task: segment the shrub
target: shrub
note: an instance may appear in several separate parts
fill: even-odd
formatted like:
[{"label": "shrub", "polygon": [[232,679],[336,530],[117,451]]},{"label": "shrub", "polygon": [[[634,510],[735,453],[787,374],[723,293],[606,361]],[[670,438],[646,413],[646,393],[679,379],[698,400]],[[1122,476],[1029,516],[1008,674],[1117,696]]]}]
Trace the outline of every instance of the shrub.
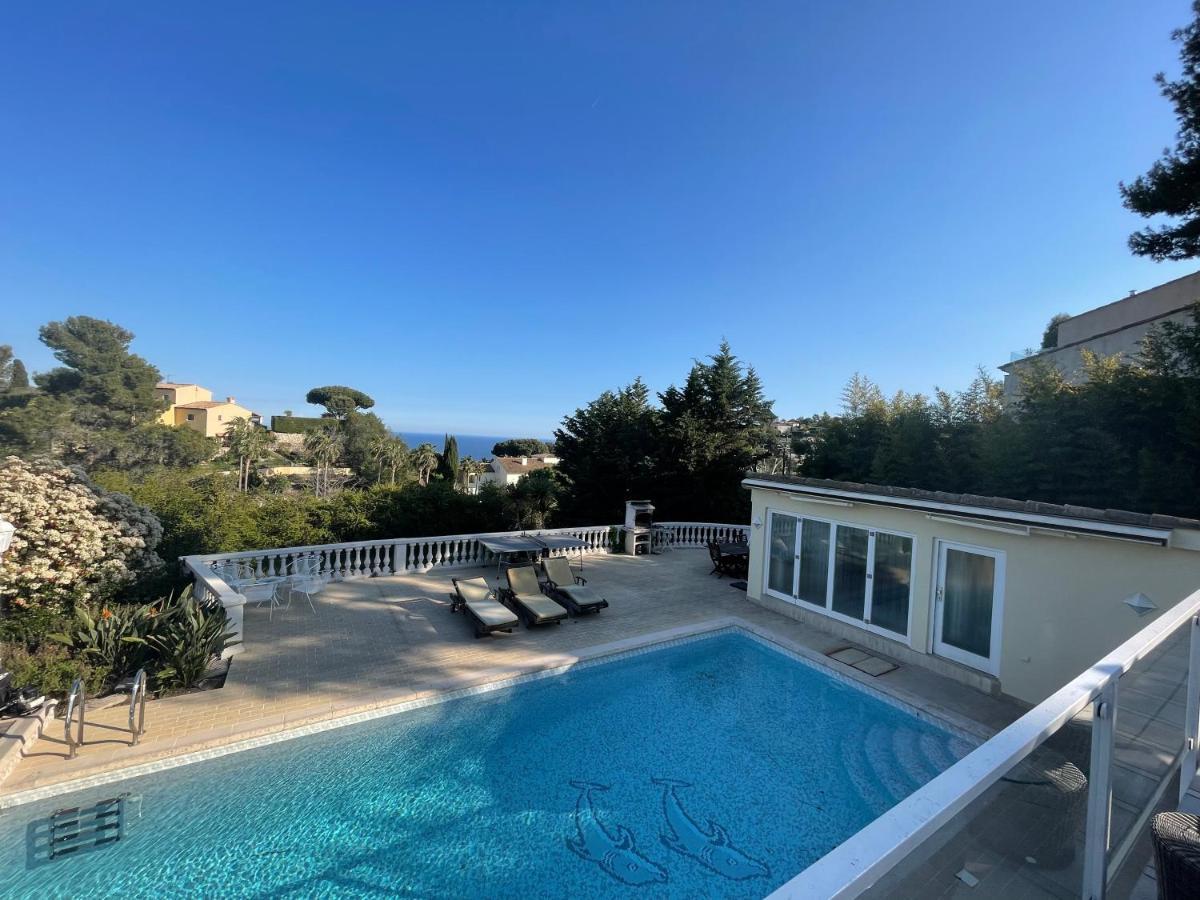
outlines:
[{"label": "shrub", "polygon": [[12,673],[14,687],[32,686],[47,697],[64,698],[76,677],[84,677],[88,696],[100,693],[110,674],[104,667],[71,657],[66,649],[52,644],[45,644],[35,651],[30,651],[22,644],[0,644],[0,652],[6,668]]},{"label": "shrub", "polygon": [[153,515],[123,495],[110,495],[91,484],[81,472],[45,461],[29,463],[11,455],[0,463],[0,515],[17,527],[11,547],[0,562],[0,602],[9,609],[39,606],[64,610],[71,604],[101,598],[162,563],[153,551],[162,531]]},{"label": "shrub", "polygon": [[224,609],[218,605],[203,604],[194,599],[190,587],[148,605],[116,604],[97,609],[78,607],[73,620],[65,631],[49,637],[71,655],[73,663],[102,672],[101,684],[107,676],[116,681],[133,674],[139,668],[146,668],[162,688],[179,689],[194,687],[202,678],[210,663],[233,643]]},{"label": "shrub", "polygon": [[286,434],[303,434],[313,430],[318,430],[329,424],[329,419],[321,417],[277,416],[271,416],[271,431]]}]

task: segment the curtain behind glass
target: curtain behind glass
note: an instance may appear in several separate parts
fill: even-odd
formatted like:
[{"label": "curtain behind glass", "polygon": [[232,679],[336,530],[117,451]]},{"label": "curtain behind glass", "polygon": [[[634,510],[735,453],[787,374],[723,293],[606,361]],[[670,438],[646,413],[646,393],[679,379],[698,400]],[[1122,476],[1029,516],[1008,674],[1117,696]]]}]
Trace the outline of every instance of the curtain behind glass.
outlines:
[{"label": "curtain behind glass", "polygon": [[990,653],[994,591],[995,559],[989,556],[946,548],[942,622],[942,642],[987,659]]},{"label": "curtain behind glass", "polygon": [[796,519],[790,516],[772,513],[771,518],[768,584],[770,589],[788,596],[792,596],[794,580],[795,558]]},{"label": "curtain behind glass", "polygon": [[832,609],[836,612],[857,619],[862,619],[864,615],[866,580],[866,565],[869,534],[867,530],[839,525],[836,532],[835,564]]},{"label": "curtain behind glass", "polygon": [[907,635],[910,594],[910,580],[912,557],[912,542],[910,538],[883,532],[876,532],[873,577],[871,623],[899,634]]},{"label": "curtain behind glass", "polygon": [[829,570],[829,547],[831,526],[827,523],[809,520],[804,520],[802,524],[800,559],[799,598],[822,608],[826,607]]}]

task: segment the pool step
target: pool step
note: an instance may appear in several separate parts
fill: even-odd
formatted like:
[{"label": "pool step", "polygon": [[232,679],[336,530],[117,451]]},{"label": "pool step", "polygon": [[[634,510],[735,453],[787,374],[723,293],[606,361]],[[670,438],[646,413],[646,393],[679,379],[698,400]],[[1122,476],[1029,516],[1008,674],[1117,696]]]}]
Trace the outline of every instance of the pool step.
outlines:
[{"label": "pool step", "polygon": [[91,849],[119,841],[124,831],[124,808],[126,795],[121,795],[84,807],[71,807],[55,810],[50,816],[49,847],[49,859],[53,860],[86,849]]}]

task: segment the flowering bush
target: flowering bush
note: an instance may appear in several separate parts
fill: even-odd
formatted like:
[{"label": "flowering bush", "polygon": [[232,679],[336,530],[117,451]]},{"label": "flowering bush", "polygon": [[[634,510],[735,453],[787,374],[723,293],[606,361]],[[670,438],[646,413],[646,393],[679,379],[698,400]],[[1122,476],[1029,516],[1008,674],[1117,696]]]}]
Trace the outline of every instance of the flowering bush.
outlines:
[{"label": "flowering bush", "polygon": [[11,455],[0,462],[0,516],[17,528],[10,548],[0,561],[0,603],[9,610],[43,608],[65,611],[74,603],[102,598],[163,564],[154,551],[163,531],[151,513],[123,495],[107,493],[91,484],[82,472],[47,461],[27,462]]}]

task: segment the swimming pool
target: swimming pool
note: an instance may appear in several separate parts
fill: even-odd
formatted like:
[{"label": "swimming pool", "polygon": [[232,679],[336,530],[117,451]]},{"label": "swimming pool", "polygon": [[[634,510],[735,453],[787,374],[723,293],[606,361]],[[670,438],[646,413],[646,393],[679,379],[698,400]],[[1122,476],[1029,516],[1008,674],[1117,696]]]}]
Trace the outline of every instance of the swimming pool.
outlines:
[{"label": "swimming pool", "polygon": [[[328,896],[508,897],[685,896],[763,897],[970,750],[969,741],[741,631],[728,630],[541,679],[5,810],[0,815],[0,895],[7,897]],[[122,839],[105,846],[49,860],[46,835],[52,811],[124,795]]]}]

